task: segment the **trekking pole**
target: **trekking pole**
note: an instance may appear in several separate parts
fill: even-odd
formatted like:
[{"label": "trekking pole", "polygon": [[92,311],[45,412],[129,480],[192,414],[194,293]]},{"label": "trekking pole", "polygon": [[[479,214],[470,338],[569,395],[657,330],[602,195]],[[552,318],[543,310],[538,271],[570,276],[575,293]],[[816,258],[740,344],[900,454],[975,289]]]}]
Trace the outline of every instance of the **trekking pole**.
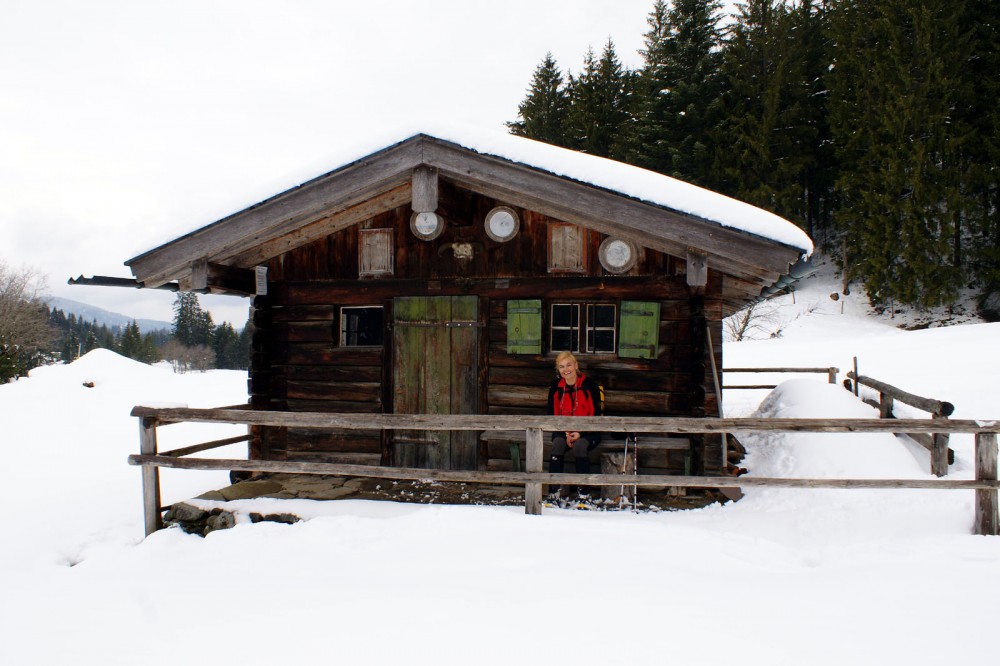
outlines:
[{"label": "trekking pole", "polygon": [[[623,467],[621,471],[623,478],[627,467],[629,434],[626,432],[625,443],[625,448],[623,458]],[[620,487],[620,491],[618,503],[619,510],[621,510],[623,506],[625,487],[624,482]]]}]

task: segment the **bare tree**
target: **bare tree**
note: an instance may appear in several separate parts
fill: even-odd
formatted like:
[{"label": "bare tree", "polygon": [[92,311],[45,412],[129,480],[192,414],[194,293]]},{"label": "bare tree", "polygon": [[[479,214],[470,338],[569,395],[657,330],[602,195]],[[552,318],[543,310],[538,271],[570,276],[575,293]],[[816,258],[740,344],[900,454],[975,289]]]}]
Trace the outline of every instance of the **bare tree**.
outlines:
[{"label": "bare tree", "polygon": [[[726,341],[740,341],[748,339],[758,339],[770,337],[775,337],[775,324],[777,307],[769,301],[756,301],[739,311],[724,320],[724,333]],[[780,336],[780,326],[778,330]]]},{"label": "bare tree", "polygon": [[28,370],[42,364],[47,359],[53,337],[42,299],[45,288],[45,280],[35,269],[29,268],[14,269],[0,258],[0,381],[6,381],[27,374]]}]

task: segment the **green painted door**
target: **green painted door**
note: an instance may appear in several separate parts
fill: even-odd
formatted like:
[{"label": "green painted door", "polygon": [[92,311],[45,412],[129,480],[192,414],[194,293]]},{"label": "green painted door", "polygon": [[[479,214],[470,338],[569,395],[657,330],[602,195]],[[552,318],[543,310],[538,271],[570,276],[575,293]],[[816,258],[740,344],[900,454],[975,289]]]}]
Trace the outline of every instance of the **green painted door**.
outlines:
[{"label": "green painted door", "polygon": [[[440,296],[436,297],[401,297],[393,300],[393,404],[395,413],[428,414],[478,414],[479,337],[481,325],[478,321],[478,298],[473,296]],[[400,431],[393,435],[395,465],[434,469],[476,469],[478,445],[474,431]]]}]

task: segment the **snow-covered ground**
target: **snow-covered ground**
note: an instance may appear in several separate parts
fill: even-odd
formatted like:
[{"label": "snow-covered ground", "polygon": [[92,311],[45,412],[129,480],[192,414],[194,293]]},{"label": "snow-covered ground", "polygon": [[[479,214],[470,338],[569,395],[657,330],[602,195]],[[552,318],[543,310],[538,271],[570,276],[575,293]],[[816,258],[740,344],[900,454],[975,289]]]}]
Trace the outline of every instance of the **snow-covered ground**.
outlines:
[{"label": "snow-covered ground", "polygon": [[[280,508],[307,518],[298,524],[244,524],[200,538],[170,528],[143,540],[139,470],[125,463],[138,446],[138,425],[128,414],[133,404],[219,406],[243,401],[246,375],[229,371],[176,375],[98,350],[70,365],[36,369],[29,378],[0,387],[0,507],[0,664],[400,663],[405,664],[613,663],[882,664],[988,663],[996,658],[996,601],[1000,596],[1000,537],[971,536],[972,491],[750,489],[741,501],[694,511],[640,514],[546,509],[542,517],[527,517],[520,508],[417,505],[359,501],[283,501]],[[1000,418],[1000,324],[973,324],[908,332],[868,315],[856,297],[832,302],[836,283],[824,272],[781,301],[769,324],[781,337],[725,344],[726,366],[840,366],[842,377],[856,355],[862,373],[956,405],[955,418]],[[751,475],[928,478],[927,454],[887,435],[799,435],[748,439]],[[776,391],[729,391],[725,397],[727,413],[791,416],[872,416],[875,411],[819,375],[791,379]],[[164,503],[175,501],[227,483],[225,473],[163,470]],[[159,429],[161,449],[238,434],[237,427],[183,424]],[[971,437],[954,436],[956,479],[972,476]],[[278,500],[250,500],[239,507],[274,512]],[[232,458],[243,453],[237,444],[213,454]],[[760,376],[727,377],[730,383],[760,383]]]}]

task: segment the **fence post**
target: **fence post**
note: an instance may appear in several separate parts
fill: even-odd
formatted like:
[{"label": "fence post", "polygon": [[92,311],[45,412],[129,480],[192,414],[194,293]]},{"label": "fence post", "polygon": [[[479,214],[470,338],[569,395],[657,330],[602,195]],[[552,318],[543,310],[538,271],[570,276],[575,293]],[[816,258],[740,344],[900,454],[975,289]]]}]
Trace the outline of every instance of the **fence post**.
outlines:
[{"label": "fence post", "polygon": [[[934,433],[932,436],[931,459],[931,471],[935,476],[942,477],[947,475],[949,466],[948,461],[948,453],[950,437],[949,433]],[[947,417],[937,414],[932,414],[932,420],[947,420]]]},{"label": "fence post", "polygon": [[[527,428],[526,433],[526,472],[543,472],[543,441],[542,430],[537,428]],[[529,515],[541,515],[542,509],[542,483],[526,483],[525,488],[525,513]]]},{"label": "fence post", "polygon": [[[982,535],[1000,535],[1000,515],[998,515],[998,491],[994,489],[975,490],[975,534]],[[998,479],[998,455],[997,434],[981,432],[976,434],[975,441],[976,464],[975,468],[977,481],[984,480],[994,481]]]},{"label": "fence post", "polygon": [[[161,504],[158,467],[151,464],[142,464],[142,473],[143,503],[144,513],[145,535],[148,536],[162,527]],[[156,419],[152,417],[141,417],[140,422],[140,454],[145,455],[157,455]]]},{"label": "fence post", "polygon": [[885,419],[892,418],[893,412],[894,400],[892,396],[884,392],[880,392],[879,409],[880,418]]},{"label": "fence post", "polygon": [[834,367],[829,367],[828,370],[828,383],[836,385],[837,383],[837,376],[840,368]]}]

